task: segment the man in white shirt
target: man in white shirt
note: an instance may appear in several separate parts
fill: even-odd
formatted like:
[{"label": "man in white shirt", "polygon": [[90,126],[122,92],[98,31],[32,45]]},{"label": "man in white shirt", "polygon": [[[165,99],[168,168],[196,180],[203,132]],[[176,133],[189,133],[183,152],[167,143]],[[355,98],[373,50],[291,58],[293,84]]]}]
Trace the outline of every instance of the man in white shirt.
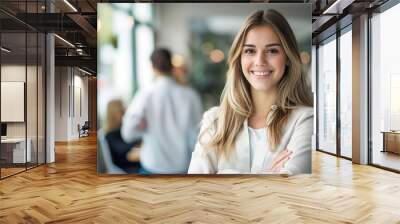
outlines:
[{"label": "man in white shirt", "polygon": [[138,91],[124,116],[121,132],[123,138],[127,143],[142,137],[143,141],[140,155],[141,169],[141,174],[173,174],[186,173],[190,162],[191,154],[195,145],[199,129],[199,125],[202,115],[202,106],[200,98],[194,90],[189,87],[178,84],[171,76],[172,67],[171,60],[171,53],[166,49],[157,49],[151,54],[151,59],[155,76],[155,81],[145,88]]}]

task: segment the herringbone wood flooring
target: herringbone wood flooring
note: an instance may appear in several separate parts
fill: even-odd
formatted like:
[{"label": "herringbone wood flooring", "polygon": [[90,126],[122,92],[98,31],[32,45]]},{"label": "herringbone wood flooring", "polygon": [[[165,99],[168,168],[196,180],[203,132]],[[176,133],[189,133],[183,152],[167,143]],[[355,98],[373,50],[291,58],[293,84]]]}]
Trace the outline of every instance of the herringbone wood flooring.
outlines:
[{"label": "herringbone wood flooring", "polygon": [[0,181],[0,223],[173,223],[374,223],[400,223],[400,175],[368,166],[352,165],[351,162],[318,152],[313,153],[313,174],[295,176],[287,178],[276,176],[214,176],[210,177],[198,176],[187,177],[175,176],[155,176],[151,177],[133,176],[98,176],[96,172],[96,140],[94,136],[66,144],[56,144],[56,163],[39,167],[21,174]]}]

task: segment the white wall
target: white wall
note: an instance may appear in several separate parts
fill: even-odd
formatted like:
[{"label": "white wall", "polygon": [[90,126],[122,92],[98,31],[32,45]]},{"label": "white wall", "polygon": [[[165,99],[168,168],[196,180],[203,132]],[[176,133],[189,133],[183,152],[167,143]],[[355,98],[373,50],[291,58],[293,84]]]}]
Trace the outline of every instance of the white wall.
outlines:
[{"label": "white wall", "polygon": [[[67,141],[79,138],[78,137],[78,124],[83,125],[88,119],[88,78],[83,76],[84,74],[75,68],[69,67],[56,67],[56,84],[55,105],[56,127],[55,141]],[[82,114],[79,111],[81,105]]]},{"label": "white wall", "polygon": [[68,127],[67,123],[69,115],[68,110],[68,102],[69,98],[68,93],[69,82],[70,84],[68,73],[69,69],[66,67],[56,67],[55,70],[55,109],[55,141],[68,141]]},{"label": "white wall", "polygon": [[75,69],[74,72],[74,80],[73,84],[74,90],[72,94],[75,94],[70,98],[75,100],[74,101],[73,103],[70,104],[75,106],[72,108],[72,117],[71,132],[69,133],[72,138],[77,138],[79,134],[78,131],[78,123],[81,127],[83,125],[85,121],[88,121],[88,80],[87,76],[83,77],[83,73],[82,73]]},{"label": "white wall", "polygon": [[[1,81],[11,81],[26,82],[25,77],[27,71],[29,75],[30,73],[36,73],[36,67],[30,66],[25,67],[25,65],[10,64],[6,65],[1,65]],[[26,122],[7,122],[7,137],[25,137],[25,130]],[[27,95],[29,99],[27,99],[29,104],[32,100],[31,97],[36,98],[36,89],[32,93],[28,91]],[[36,114],[28,113],[28,120],[30,123],[33,119],[32,114],[34,117],[36,122]],[[34,125],[30,124],[27,128],[31,128]],[[9,108],[3,108],[0,110],[6,110]],[[36,108],[36,104],[32,105]],[[30,133],[28,130],[28,135]]]}]

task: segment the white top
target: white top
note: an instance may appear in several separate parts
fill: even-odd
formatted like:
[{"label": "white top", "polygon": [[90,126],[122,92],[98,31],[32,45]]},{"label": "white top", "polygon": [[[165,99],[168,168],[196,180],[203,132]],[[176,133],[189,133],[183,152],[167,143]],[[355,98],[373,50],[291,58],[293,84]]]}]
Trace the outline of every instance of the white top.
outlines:
[{"label": "white top", "polygon": [[195,174],[210,174],[227,173],[231,174],[240,173],[264,173],[270,165],[271,159],[286,149],[293,151],[291,158],[286,162],[284,168],[279,172],[288,174],[311,173],[311,140],[313,132],[313,108],[303,106],[292,110],[284,127],[282,127],[282,137],[280,143],[275,150],[270,150],[269,145],[266,146],[266,150],[260,150],[265,146],[255,149],[253,159],[251,159],[250,151],[250,138],[247,120],[244,121],[243,127],[237,136],[234,145],[231,156],[227,158],[223,156],[219,156],[214,148],[206,148],[205,146],[211,139],[215,132],[215,125],[219,115],[219,107],[212,108],[205,113],[203,117],[201,131],[201,141],[197,143],[193,153],[188,173]]},{"label": "white top", "polygon": [[[124,116],[121,130],[121,134],[126,143],[143,137],[143,144],[141,150],[141,164],[146,169],[154,173],[171,174],[186,173],[189,165],[191,152],[193,151],[197,136],[202,113],[202,107],[200,98],[195,91],[188,87],[180,85],[169,77],[160,77],[144,89],[138,91],[126,112]],[[144,130],[140,130],[140,124],[143,119],[147,125]]]},{"label": "white top", "polygon": [[[254,129],[250,127],[248,127],[249,131],[250,155],[250,161],[251,173],[258,173],[262,172],[262,168],[257,161],[257,160],[261,154],[262,155],[264,150],[268,150],[267,141],[267,132],[265,128]],[[267,159],[271,153],[270,154],[269,150],[265,156]]]}]

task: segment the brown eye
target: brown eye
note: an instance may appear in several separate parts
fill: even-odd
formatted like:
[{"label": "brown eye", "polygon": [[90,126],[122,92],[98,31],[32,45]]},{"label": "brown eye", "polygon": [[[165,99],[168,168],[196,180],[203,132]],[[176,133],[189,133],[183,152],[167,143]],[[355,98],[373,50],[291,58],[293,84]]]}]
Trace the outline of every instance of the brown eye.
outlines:
[{"label": "brown eye", "polygon": [[246,49],[244,49],[243,52],[245,54],[252,54],[256,51],[254,49],[248,48]]},{"label": "brown eye", "polygon": [[269,54],[275,54],[279,53],[279,49],[273,48],[272,49],[268,49],[266,52]]}]

